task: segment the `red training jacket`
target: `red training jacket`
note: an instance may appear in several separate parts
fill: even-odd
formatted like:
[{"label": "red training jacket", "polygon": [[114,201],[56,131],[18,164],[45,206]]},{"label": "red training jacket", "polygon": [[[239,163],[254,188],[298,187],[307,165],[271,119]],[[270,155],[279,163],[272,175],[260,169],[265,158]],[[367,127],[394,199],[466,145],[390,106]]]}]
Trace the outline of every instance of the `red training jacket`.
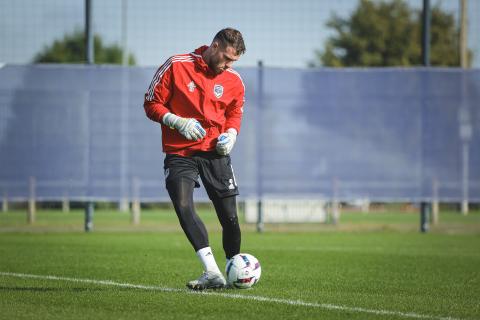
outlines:
[{"label": "red training jacket", "polygon": [[[203,59],[202,54],[209,46],[202,46],[191,53],[176,55],[168,59],[156,72],[145,96],[144,105],[146,115],[152,120],[160,123],[162,128],[162,139],[163,151],[168,154],[178,154],[184,156],[189,156],[198,151],[210,151],[215,149],[218,136],[229,128],[233,128],[240,132],[245,90],[241,76],[231,68],[217,75],[213,73]],[[167,111],[184,118],[193,118],[199,121],[206,132],[205,138],[199,141],[192,141],[188,140],[176,130],[164,125],[161,120]]]}]

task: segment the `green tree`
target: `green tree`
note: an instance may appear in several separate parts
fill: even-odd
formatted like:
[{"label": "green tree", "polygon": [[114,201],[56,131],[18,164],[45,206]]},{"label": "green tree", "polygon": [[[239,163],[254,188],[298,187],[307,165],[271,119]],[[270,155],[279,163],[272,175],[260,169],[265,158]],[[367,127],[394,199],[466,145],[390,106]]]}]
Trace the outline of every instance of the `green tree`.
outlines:
[{"label": "green tree", "polygon": [[[334,34],[327,41],[323,52],[315,51],[316,59],[309,65],[314,66],[321,65],[335,67],[373,66],[410,66],[422,64],[421,53],[421,40],[422,24],[421,11],[410,8],[404,0],[395,0],[388,2],[375,2],[371,0],[361,0],[357,8],[347,20],[333,15],[327,23],[328,27],[334,30]],[[432,8],[431,17],[431,40],[430,57],[431,65],[438,66],[459,66],[459,31],[455,24],[454,15],[444,12],[438,5]],[[471,53],[468,60],[471,61]]]},{"label": "green tree", "polygon": [[[55,40],[52,45],[46,47],[34,57],[33,62],[36,63],[85,63],[85,34],[81,31],[77,31],[73,33],[65,35],[62,40]],[[104,46],[102,39],[98,35],[94,35],[94,60],[96,64],[100,64],[104,63],[111,64],[122,64],[122,49],[117,45]],[[128,58],[129,65],[135,65],[135,58],[131,53]]]}]

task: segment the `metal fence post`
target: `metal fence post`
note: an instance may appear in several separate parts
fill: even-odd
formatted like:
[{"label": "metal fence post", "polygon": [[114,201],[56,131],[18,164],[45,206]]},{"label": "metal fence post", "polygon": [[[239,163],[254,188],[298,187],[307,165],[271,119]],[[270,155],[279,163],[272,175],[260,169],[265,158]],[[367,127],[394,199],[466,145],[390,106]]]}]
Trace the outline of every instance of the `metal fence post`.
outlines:
[{"label": "metal fence post", "polygon": [[139,225],[140,223],[141,210],[140,199],[140,182],[138,178],[139,177],[134,177],[132,182],[133,192],[133,198],[131,212],[131,223],[134,225]]},{"label": "metal fence post", "polygon": [[258,62],[258,93],[256,125],[256,129],[258,133],[258,136],[256,140],[257,180],[257,195],[258,199],[257,206],[257,232],[264,232],[264,226],[263,197],[263,181],[262,175],[263,167],[262,163],[263,159],[262,150],[262,146],[263,138],[264,134],[262,129],[263,125],[264,100],[263,96],[264,90],[264,70],[263,63],[260,59]]},{"label": "metal fence post", "polygon": [[265,227],[264,225],[263,206],[263,186],[262,175],[263,167],[262,163],[263,159],[262,150],[262,146],[261,144],[263,140],[259,137],[263,137],[264,133],[262,129],[263,121],[263,112],[265,112],[263,102],[263,71],[264,73],[263,65],[263,61],[259,59],[258,64],[258,85],[257,108],[256,126],[255,130],[257,131],[258,139],[256,139],[257,177],[257,215],[257,232],[263,232]]},{"label": "metal fence post", "polygon": [[429,219],[431,208],[430,209],[430,204],[426,202],[422,202],[420,206],[420,230],[422,233],[426,233],[429,229]]},{"label": "metal fence post", "polygon": [[7,212],[8,210],[8,197],[7,192],[4,192],[3,196],[2,205],[2,212]]},{"label": "metal fence post", "polygon": [[63,197],[62,200],[62,212],[66,212],[65,213],[70,211],[70,204],[68,194],[69,193],[65,192]]},{"label": "metal fence post", "polygon": [[94,62],[94,36],[92,18],[92,5],[91,0],[85,0],[85,52],[85,56],[87,64],[93,64]]},{"label": "metal fence post", "polygon": [[85,231],[88,232],[93,231],[93,222],[94,208],[94,204],[92,201],[88,201],[90,202],[87,202],[85,210]]},{"label": "metal fence post", "polygon": [[27,220],[29,224],[33,224],[35,222],[36,206],[36,199],[35,201],[36,195],[36,181],[35,177],[30,177],[29,182],[29,191],[30,195],[29,196],[28,207],[27,216]]},{"label": "metal fence post", "polygon": [[430,0],[423,0],[422,23],[422,60],[424,66],[430,66],[430,35],[431,17],[431,13]]},{"label": "metal fence post", "polygon": [[339,183],[337,178],[334,178],[332,182],[332,224],[336,225],[339,223],[340,215],[340,204],[338,199],[338,195]]},{"label": "metal fence post", "polygon": [[[425,67],[430,67],[430,36],[431,14],[430,0],[423,0],[422,23],[422,60]],[[420,204],[420,230],[424,233],[428,231],[428,222],[429,208],[430,204],[422,200]],[[422,198],[424,193],[425,181],[425,177],[423,176],[425,172],[424,168],[425,166],[425,154],[424,131],[425,129],[422,123],[422,189]],[[422,121],[425,122],[425,105],[423,105],[422,110]]]},{"label": "metal fence post", "polygon": [[439,209],[438,190],[438,181],[435,177],[432,182],[432,193],[433,195],[432,204],[431,221],[432,225],[437,225],[439,220]]}]

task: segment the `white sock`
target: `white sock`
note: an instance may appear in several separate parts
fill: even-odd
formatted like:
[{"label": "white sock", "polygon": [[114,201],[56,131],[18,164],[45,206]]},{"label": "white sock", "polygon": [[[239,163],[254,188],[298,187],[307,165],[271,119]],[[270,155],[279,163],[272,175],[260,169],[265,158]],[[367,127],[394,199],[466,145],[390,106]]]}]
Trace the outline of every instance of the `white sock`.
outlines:
[{"label": "white sock", "polygon": [[210,247],[206,247],[197,251],[196,253],[201,262],[203,266],[205,271],[212,271],[217,273],[221,273],[215,260],[214,256]]}]

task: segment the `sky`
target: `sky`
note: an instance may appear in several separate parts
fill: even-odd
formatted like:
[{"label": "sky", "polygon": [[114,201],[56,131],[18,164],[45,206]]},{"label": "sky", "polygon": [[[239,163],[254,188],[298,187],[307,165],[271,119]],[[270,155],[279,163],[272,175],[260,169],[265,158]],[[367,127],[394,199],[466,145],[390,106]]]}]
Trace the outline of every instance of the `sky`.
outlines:
[{"label": "sky", "polygon": [[[95,33],[99,33],[107,44],[123,44],[122,39],[126,39],[127,49],[135,56],[138,66],[156,66],[163,63],[168,57],[174,54],[189,52],[201,45],[210,43],[213,36],[220,29],[228,26],[237,28],[243,33],[248,52],[235,64],[239,66],[255,66],[261,59],[266,66],[293,67],[306,67],[309,61],[313,60],[315,50],[322,49],[326,40],[333,32],[324,25],[333,13],[346,18],[358,4],[357,0],[299,0],[295,1],[269,0],[244,0],[240,1],[218,0],[192,0],[172,1],[150,0],[93,0],[93,23]],[[0,63],[29,63],[40,50],[66,34],[78,30],[83,30],[84,18],[84,0],[0,0]],[[474,67],[480,67],[480,12],[480,1],[469,0],[469,46],[474,52]],[[454,12],[458,17],[459,0],[431,0],[432,5],[439,2],[443,9]],[[422,7],[422,0],[407,0],[410,5],[417,8]],[[122,19],[122,4],[126,4],[126,19]],[[122,33],[122,26],[126,26],[126,32]]]}]

